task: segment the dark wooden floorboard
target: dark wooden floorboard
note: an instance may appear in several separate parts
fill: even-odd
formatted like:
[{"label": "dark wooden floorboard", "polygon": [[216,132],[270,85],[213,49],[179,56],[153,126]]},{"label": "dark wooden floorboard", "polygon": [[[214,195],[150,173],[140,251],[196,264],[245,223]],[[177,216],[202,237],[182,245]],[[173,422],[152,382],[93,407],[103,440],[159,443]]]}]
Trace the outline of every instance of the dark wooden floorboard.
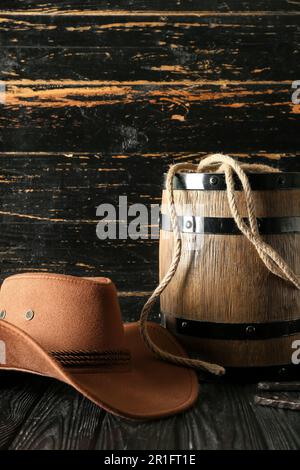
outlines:
[{"label": "dark wooden floorboard", "polygon": [[19,374],[12,373],[8,374],[0,373],[0,449],[7,449],[19,433],[31,412],[37,403],[38,403],[43,392],[46,388],[46,381],[38,380],[36,376],[32,379]]},{"label": "dark wooden floorboard", "polygon": [[49,379],[38,379],[43,382],[46,380],[47,384],[47,388],[44,392],[40,394],[39,401],[32,411],[26,422],[10,445],[10,449],[45,449],[49,450],[70,449],[87,449],[94,448],[95,433],[98,428],[100,423],[104,416],[104,411],[97,407],[74,391],[66,385],[58,383]]},{"label": "dark wooden floorboard", "polygon": [[297,412],[267,408],[254,405],[253,400],[256,385],[216,384],[203,384],[198,402],[194,408],[184,414],[148,423],[142,423],[128,420],[108,414],[82,397],[70,387],[53,380],[34,376],[1,374],[0,389],[1,402],[0,409],[0,438],[1,448],[20,449],[159,449],[163,450],[200,449],[300,449],[300,421]]}]

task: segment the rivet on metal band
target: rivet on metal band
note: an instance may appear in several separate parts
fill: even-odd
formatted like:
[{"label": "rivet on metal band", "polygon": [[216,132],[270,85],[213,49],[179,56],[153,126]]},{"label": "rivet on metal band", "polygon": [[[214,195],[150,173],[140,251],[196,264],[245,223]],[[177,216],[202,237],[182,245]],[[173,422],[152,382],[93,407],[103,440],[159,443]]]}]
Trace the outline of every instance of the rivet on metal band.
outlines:
[{"label": "rivet on metal band", "polygon": [[[233,218],[221,217],[182,216],[177,216],[179,226],[181,233],[187,233],[237,235],[241,234]],[[294,217],[281,217],[257,218],[258,227],[261,234],[300,233],[300,217],[296,216]],[[167,214],[160,214],[160,229],[167,231],[172,231],[172,227],[169,215]],[[243,220],[247,223],[247,218]]]},{"label": "rivet on metal band", "polygon": [[[214,191],[218,190],[225,191],[227,188],[224,174],[216,173],[179,173],[174,176],[173,185],[174,190],[195,190]],[[250,185],[252,190],[279,190],[300,189],[300,172],[293,172],[279,173],[276,172],[272,173],[249,173],[248,176]],[[240,183],[235,177],[235,190],[243,190]],[[165,176],[164,183],[166,182],[166,174]]]},{"label": "rivet on metal band", "polygon": [[184,319],[165,314],[166,327],[175,333],[200,338],[220,339],[229,340],[262,340],[282,337],[300,333],[300,319],[288,321],[279,321],[263,323],[219,323]]}]

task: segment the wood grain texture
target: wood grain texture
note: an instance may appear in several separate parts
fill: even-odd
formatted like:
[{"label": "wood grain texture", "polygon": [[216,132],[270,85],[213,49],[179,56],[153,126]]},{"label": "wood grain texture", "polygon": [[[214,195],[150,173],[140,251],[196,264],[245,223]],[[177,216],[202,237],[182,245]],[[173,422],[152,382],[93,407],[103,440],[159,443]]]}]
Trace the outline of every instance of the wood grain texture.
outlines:
[{"label": "wood grain texture", "polygon": [[0,373],[0,400],[1,404],[0,409],[0,449],[7,449],[11,444],[30,415],[35,406],[38,402],[42,394],[46,389],[47,381],[35,380],[35,378],[28,380],[28,375],[13,373],[8,374]]},{"label": "wood grain texture", "polygon": [[[198,215],[202,217],[219,217],[232,218],[232,213],[229,206],[228,201],[227,191],[222,190],[213,192],[200,190],[174,190],[174,201],[176,205],[176,211],[178,216],[191,215]],[[287,190],[272,190],[253,191],[252,194],[255,207],[256,216],[264,218],[275,217],[289,217],[300,216],[300,195],[298,189],[291,189]],[[244,192],[242,191],[236,191],[235,197],[238,210],[241,217],[248,217],[247,207]],[[168,202],[166,189],[162,191],[161,209],[163,213],[168,213]]]},{"label": "wood grain texture", "polygon": [[[282,280],[270,274],[247,239],[242,235],[232,235],[194,234],[182,233],[182,251],[180,263],[172,281],[161,296],[162,311],[167,314],[185,318],[224,323],[266,322],[299,319],[300,293]],[[177,191],[173,194],[178,215],[197,215],[207,217],[232,217],[228,204],[226,191]],[[253,196],[257,217],[300,216],[300,190],[283,190],[281,191],[254,191]],[[296,273],[300,263],[299,234],[263,235],[264,241],[273,247]],[[161,231],[160,248],[160,278],[163,278],[171,262],[174,242],[172,232]],[[243,192],[239,192],[237,197],[239,214],[243,217],[248,216]],[[167,198],[165,190],[163,196],[163,212],[167,213]]]},{"label": "wood grain texture", "polygon": [[276,11],[283,14],[287,12],[300,10],[298,1],[280,0],[254,0],[250,1],[244,0],[229,0],[225,1],[213,0],[178,0],[175,2],[171,0],[132,0],[73,0],[57,2],[52,0],[45,2],[26,0],[3,0],[1,3],[1,11],[9,12],[13,14],[23,11],[31,13],[48,14],[54,15],[64,12],[67,14],[81,14],[85,12],[110,11],[114,12],[123,11],[129,13],[133,10],[167,12],[186,12],[217,11],[230,14],[233,11],[243,12],[248,15],[252,12],[263,12]]},{"label": "wood grain texture", "polygon": [[[265,323],[299,320],[300,302],[300,292],[288,283],[270,273],[259,257],[255,249],[243,235],[197,234],[181,233],[181,257],[176,271],[170,283],[160,296],[161,311],[171,319],[175,317],[205,322],[242,324]],[[254,341],[241,341],[208,339],[184,338],[184,343],[210,362],[219,363],[224,366],[239,367],[252,367],[289,364],[293,350],[292,344],[300,335],[294,334],[283,338]],[[207,217],[232,217],[228,204],[227,191],[200,191],[176,190],[173,195],[178,215],[195,215]],[[300,215],[300,190],[278,190],[276,191],[252,191],[257,217],[283,217]],[[297,275],[300,262],[300,234],[263,235],[263,240],[273,248]],[[174,233],[162,230],[160,238],[160,280],[164,278],[171,264],[174,250]],[[243,192],[238,192],[238,210],[242,218],[248,215]],[[167,208],[167,196],[164,190],[163,199],[163,213],[169,214]]]},{"label": "wood grain texture", "polygon": [[[200,235],[182,234],[182,253],[178,268],[171,282],[161,296],[161,306],[164,313],[182,318],[221,323],[262,323],[275,321],[294,320],[299,318],[300,300],[300,292],[282,279],[270,274],[247,239],[241,235],[232,236],[224,235]],[[297,274],[300,261],[300,252],[299,248],[300,238],[299,234],[266,235],[262,238],[274,248]],[[173,232],[162,232],[160,247],[160,278],[162,278],[170,265],[173,245]]]},{"label": "wood grain texture", "polygon": [[[181,415],[150,423],[140,423],[119,418],[105,413],[66,385],[44,378],[28,376],[27,381],[23,375],[15,389],[16,396],[18,389],[21,394],[20,400],[11,402],[8,395],[6,399],[13,413],[25,403],[32,400],[32,395],[39,399],[31,408],[21,429],[10,444],[10,449],[104,449],[108,450],[125,449],[179,450],[210,449],[299,449],[300,423],[296,412],[270,409],[254,405],[255,386],[249,385],[219,384],[202,384],[199,400],[193,409]],[[0,416],[3,416],[6,400],[1,401]],[[0,388],[1,392],[9,388],[1,381]]]},{"label": "wood grain texture", "polygon": [[215,16],[209,13],[205,16],[190,18],[184,15],[173,18],[167,15],[160,18],[149,16],[88,16],[45,16],[2,16],[0,11],[1,71],[3,80],[29,79],[112,80],[174,81],[183,80],[276,80],[295,80],[297,76],[297,64],[299,60],[299,29],[294,12],[284,17],[274,12],[274,16],[242,16],[238,13],[228,16]]},{"label": "wood grain texture", "polygon": [[[200,359],[213,363],[219,364],[225,367],[249,368],[249,373],[251,373],[253,367],[262,367],[284,366],[291,365],[291,357],[294,351],[293,343],[300,340],[300,334],[296,334],[275,339],[259,340],[234,340],[203,338],[199,338],[180,334],[176,334],[175,324],[170,330],[177,338],[186,349]],[[172,324],[172,314],[168,319],[168,325]]]},{"label": "wood grain texture", "polygon": [[152,84],[154,85],[118,84],[91,84],[87,87],[83,84],[63,82],[28,83],[8,82],[5,95],[5,103],[0,116],[0,149],[7,151],[25,151],[92,152],[135,152],[194,151],[255,152],[262,149],[262,141],[269,152],[298,152],[300,122],[298,118],[300,104],[292,104],[290,84],[243,83],[229,83],[177,85]]},{"label": "wood grain texture", "polygon": [[99,421],[101,422],[105,416],[105,412],[84,398],[69,387],[47,378],[37,380],[30,377],[28,382],[34,382],[34,387],[37,387],[38,383],[47,384],[47,389],[40,393],[38,402],[28,417],[25,424],[10,445],[11,449],[41,449],[45,450],[74,449],[81,448],[85,449],[94,448],[94,435],[97,431]]}]

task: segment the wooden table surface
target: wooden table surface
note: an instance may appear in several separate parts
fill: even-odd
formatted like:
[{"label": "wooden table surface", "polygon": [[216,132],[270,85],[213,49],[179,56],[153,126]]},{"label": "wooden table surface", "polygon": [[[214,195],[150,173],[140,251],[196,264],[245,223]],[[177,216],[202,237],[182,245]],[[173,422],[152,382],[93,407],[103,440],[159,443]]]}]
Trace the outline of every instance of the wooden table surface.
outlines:
[{"label": "wooden table surface", "polygon": [[[39,270],[84,276],[103,275],[111,277],[117,284],[124,320],[137,320],[141,307],[158,281],[158,240],[99,240],[96,236],[96,207],[102,203],[118,204],[119,195],[126,195],[129,203],[160,204],[162,174],[172,162],[195,161],[208,152],[226,152],[245,162],[267,162],[284,170],[299,171],[300,104],[294,100],[292,83],[299,79],[300,2],[285,0],[71,0],[65,1],[1,0],[0,9],[0,272],[1,280],[12,273]],[[4,448],[27,449],[32,448],[151,448],[155,449],[242,448],[300,448],[300,418],[298,413],[261,408],[253,405],[254,386],[204,384],[197,406],[184,415],[149,424],[139,424],[116,418],[100,410],[66,386],[44,378],[12,374],[0,377],[0,446]]]},{"label": "wooden table surface", "polygon": [[99,449],[112,450],[121,449],[134,450],[138,449],[161,450],[229,449],[300,449],[300,417],[299,412],[275,409],[257,406],[253,402],[256,385],[214,384],[201,384],[201,392],[196,406],[188,412],[166,419],[145,423],[130,421],[108,414],[84,398],[70,387],[51,379],[16,373],[6,374],[6,379],[0,374],[0,449]]}]

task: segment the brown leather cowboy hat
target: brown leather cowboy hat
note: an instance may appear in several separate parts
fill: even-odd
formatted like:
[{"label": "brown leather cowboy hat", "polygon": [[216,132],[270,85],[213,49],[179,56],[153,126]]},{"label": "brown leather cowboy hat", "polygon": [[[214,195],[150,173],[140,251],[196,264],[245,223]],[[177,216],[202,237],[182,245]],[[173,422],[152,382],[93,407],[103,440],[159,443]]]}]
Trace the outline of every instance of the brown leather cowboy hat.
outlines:
[{"label": "brown leather cowboy hat", "polygon": [[[170,415],[183,411],[193,405],[198,395],[198,383],[195,371],[159,360],[146,347],[140,336],[138,322],[123,325],[114,284],[108,278],[87,278],[45,273],[27,273],[10,276],[3,282],[0,292],[0,370],[18,370],[53,377],[70,385],[99,406],[115,414],[130,418],[147,420]],[[154,323],[149,323],[148,328],[151,338],[159,347],[173,354],[186,356],[180,345],[165,329]]]}]

